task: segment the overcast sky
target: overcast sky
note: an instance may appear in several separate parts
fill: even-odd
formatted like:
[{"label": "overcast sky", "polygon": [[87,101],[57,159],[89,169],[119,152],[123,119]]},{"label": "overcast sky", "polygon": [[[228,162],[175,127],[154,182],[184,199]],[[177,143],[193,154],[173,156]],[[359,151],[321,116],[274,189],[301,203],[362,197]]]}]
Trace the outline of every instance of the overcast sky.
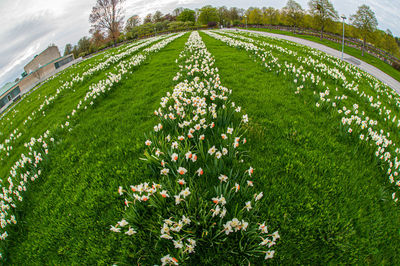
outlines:
[{"label": "overcast sky", "polygon": [[[23,71],[23,67],[37,54],[44,50],[51,43],[55,43],[59,48],[62,55],[66,43],[76,44],[81,37],[88,35],[90,26],[88,20],[91,9],[95,4],[96,0],[0,0],[0,87],[9,81],[15,80]],[[173,0],[125,0],[125,15],[126,19],[135,14],[143,18],[147,13],[159,10],[165,14],[178,7],[199,8],[205,5],[221,6],[247,8],[251,6],[257,7],[270,6],[281,9],[286,4],[286,0]],[[400,19],[400,0],[331,0],[339,14],[344,14],[348,17],[356,11],[357,7],[363,4],[369,5],[375,13],[379,24],[379,28],[385,30],[389,28],[395,36],[400,36],[400,29],[399,25]],[[307,0],[297,0],[303,8],[308,9]]]}]

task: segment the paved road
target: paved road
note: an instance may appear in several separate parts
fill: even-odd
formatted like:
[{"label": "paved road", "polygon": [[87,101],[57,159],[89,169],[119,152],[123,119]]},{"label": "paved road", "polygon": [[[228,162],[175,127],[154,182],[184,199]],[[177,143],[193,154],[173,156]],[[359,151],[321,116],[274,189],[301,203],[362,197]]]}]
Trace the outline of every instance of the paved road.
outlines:
[{"label": "paved road", "polygon": [[[344,60],[367,72],[386,84],[393,89],[400,95],[400,82],[396,80],[382,71],[375,67],[348,54],[344,53]],[[272,37],[283,39],[304,45],[317,49],[328,54],[336,57],[341,59],[341,51],[336,50],[321,44],[317,43],[307,40],[291,36],[284,35],[265,32],[257,31],[257,33]],[[255,32],[250,30],[246,30],[249,32]],[[247,31],[245,30],[239,30],[242,31]]]}]

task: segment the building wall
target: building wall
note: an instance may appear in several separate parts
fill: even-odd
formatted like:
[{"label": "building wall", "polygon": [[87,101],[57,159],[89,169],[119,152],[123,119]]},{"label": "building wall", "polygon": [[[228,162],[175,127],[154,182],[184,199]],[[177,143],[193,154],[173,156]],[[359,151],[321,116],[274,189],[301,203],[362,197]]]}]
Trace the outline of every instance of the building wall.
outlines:
[{"label": "building wall", "polygon": [[57,46],[50,46],[36,57],[24,67],[25,72],[28,74],[43,66],[56,59],[61,57],[61,55],[59,51]]},{"label": "building wall", "polygon": [[[70,66],[83,60],[80,58],[75,60],[72,54],[58,59],[60,60],[55,61],[50,64],[44,66],[37,70],[37,71],[27,75],[11,88],[7,92],[0,96],[0,104],[4,103],[6,104],[0,107],[0,113],[4,111],[13,101],[18,99],[28,92],[37,85],[45,80],[61,71]],[[8,101],[8,95],[11,95],[12,101]],[[9,93],[13,90],[13,94]],[[18,90],[14,89],[18,88]]]},{"label": "building wall", "polygon": [[1,96],[0,101],[0,109],[4,107],[9,105],[19,94],[21,90],[20,90],[19,86],[14,86],[4,94]]}]

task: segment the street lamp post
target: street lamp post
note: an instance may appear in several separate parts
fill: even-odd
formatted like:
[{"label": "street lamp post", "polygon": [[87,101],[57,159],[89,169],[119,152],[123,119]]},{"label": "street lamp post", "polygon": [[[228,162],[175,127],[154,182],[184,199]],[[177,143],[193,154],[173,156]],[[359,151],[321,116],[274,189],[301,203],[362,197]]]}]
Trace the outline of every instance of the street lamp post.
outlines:
[{"label": "street lamp post", "polygon": [[344,22],[346,18],[345,14],[344,16],[343,14],[341,17],[343,20],[343,31],[342,46],[342,59],[343,61],[344,47],[344,33],[345,31]]}]

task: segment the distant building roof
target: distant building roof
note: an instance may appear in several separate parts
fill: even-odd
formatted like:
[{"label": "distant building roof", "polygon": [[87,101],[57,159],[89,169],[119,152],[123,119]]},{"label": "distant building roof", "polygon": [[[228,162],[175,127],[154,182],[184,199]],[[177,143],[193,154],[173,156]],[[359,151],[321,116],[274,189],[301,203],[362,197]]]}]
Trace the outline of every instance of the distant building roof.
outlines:
[{"label": "distant building roof", "polygon": [[7,83],[2,87],[0,89],[0,97],[4,95],[2,94],[4,94],[15,85],[19,82],[9,82]]}]

